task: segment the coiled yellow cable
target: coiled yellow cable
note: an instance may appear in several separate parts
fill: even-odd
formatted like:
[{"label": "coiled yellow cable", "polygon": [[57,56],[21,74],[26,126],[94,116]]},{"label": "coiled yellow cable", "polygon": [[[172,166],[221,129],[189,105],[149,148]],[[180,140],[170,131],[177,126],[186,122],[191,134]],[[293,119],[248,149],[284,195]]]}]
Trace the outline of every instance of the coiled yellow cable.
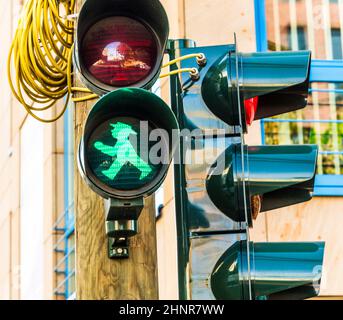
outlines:
[{"label": "coiled yellow cable", "polygon": [[[11,89],[15,97],[24,107],[28,113],[36,119],[45,123],[54,122],[63,116],[73,92],[82,92],[91,93],[91,91],[85,88],[72,87],[72,59],[74,22],[65,18],[74,13],[75,5],[75,0],[58,1],[54,0],[27,0],[24,7],[8,56],[8,78]],[[51,119],[43,119],[35,113],[50,109],[57,101],[66,96],[65,105],[57,116]],[[94,94],[74,99],[76,101],[84,101],[98,97]],[[12,66],[15,72],[12,77]],[[36,104],[42,105],[38,108]]]}]

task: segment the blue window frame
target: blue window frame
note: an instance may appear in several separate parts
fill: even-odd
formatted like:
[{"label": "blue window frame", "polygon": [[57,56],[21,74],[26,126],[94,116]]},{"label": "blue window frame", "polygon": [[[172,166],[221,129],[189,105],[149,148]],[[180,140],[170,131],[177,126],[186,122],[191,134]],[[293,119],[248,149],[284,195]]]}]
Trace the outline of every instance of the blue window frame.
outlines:
[{"label": "blue window frame", "polygon": [[54,269],[56,276],[56,286],[54,290],[55,297],[61,297],[65,299],[72,299],[75,295],[75,237],[74,194],[73,187],[74,169],[73,160],[74,156],[73,135],[73,109],[70,105],[64,117],[64,211],[57,220],[54,226],[54,231],[56,235],[56,240],[54,248],[57,257]]},{"label": "blue window frame", "polygon": [[[280,124],[285,123],[298,125],[309,124],[313,126],[318,125],[335,127],[336,131],[330,135],[336,135],[336,149],[332,150],[320,150],[319,157],[323,158],[334,157],[338,160],[338,166],[341,173],[329,174],[317,174],[316,178],[314,196],[343,196],[343,178],[342,174],[343,144],[343,120],[338,116],[334,119],[322,119],[321,116],[311,119],[288,118],[286,114],[286,118],[282,117],[267,119],[261,120],[262,142],[266,144],[266,127],[269,124]],[[333,94],[334,99],[339,100],[342,106],[343,98],[343,60],[312,60],[311,65],[311,72],[310,79],[311,85],[310,94],[318,94],[328,95]],[[267,19],[266,12],[266,0],[255,0],[255,19],[257,51],[268,51]],[[340,30],[331,29],[332,55],[332,59],[342,59],[342,43],[340,37],[341,35]],[[331,134],[326,131],[321,139],[325,140],[325,134]],[[299,42],[299,34],[296,38]],[[337,126],[339,129],[337,134]]]},{"label": "blue window frame", "polygon": [[333,59],[337,59],[335,60],[341,59],[343,58],[342,55],[342,45],[341,36],[341,32],[340,28],[331,28],[332,45],[333,49]]}]

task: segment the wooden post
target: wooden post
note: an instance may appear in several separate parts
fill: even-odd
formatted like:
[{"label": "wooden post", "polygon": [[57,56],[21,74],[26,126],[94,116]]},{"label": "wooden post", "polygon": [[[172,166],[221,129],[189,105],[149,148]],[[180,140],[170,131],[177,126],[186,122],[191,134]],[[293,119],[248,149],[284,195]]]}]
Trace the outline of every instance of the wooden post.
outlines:
[{"label": "wooden post", "polygon": [[[96,195],[84,182],[79,173],[75,161],[75,200],[76,228],[76,299],[81,300],[149,300],[158,299],[157,259],[155,213],[153,197],[147,198],[145,207],[139,219],[139,234],[130,240],[130,258],[123,260],[109,260],[107,253],[107,237],[105,233],[105,219],[103,203],[103,199]],[[75,158],[83,131],[83,127],[90,109],[95,101],[76,103],[75,110]],[[76,7],[79,9],[85,0],[79,0]]]}]

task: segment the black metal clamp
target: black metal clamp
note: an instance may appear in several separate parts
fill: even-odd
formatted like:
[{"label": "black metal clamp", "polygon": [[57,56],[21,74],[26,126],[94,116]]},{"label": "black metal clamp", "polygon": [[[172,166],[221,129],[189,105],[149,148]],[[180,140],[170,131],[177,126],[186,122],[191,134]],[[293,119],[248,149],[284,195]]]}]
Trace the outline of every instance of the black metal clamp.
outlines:
[{"label": "black metal clamp", "polygon": [[138,198],[130,201],[115,199],[109,199],[105,200],[106,224],[106,233],[108,237],[108,257],[111,259],[120,259],[129,257],[129,239],[138,233],[138,219],[144,207],[144,198]]}]

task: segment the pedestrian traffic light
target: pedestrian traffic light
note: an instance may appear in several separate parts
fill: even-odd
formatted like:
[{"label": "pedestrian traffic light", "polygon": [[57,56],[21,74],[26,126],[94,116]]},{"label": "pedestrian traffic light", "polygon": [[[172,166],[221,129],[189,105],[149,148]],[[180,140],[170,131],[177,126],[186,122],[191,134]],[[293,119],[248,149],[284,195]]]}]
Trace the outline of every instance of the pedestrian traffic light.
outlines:
[{"label": "pedestrian traffic light", "polygon": [[[127,238],[137,233],[137,221],[144,204],[144,198],[154,193],[164,180],[175,151],[179,128],[177,120],[168,105],[161,99],[151,92],[138,88],[125,88],[116,90],[102,97],[91,110],[85,123],[84,132],[79,148],[78,157],[78,163],[81,174],[91,189],[107,200],[106,207],[106,223],[107,233],[111,239],[109,257],[128,257]],[[125,243],[118,244],[118,238],[124,238]]]},{"label": "pedestrian traffic light", "polygon": [[[236,45],[180,48],[178,43],[171,46],[171,58],[186,56],[202,53],[207,59],[207,65],[199,67],[194,60],[181,60],[179,69],[198,68],[199,80],[191,79],[185,74],[172,82],[173,109],[177,114],[182,129],[187,129],[194,133],[191,139],[181,137],[181,143],[184,147],[182,166],[176,166],[175,190],[177,203],[179,240],[180,292],[182,297],[196,299],[282,299],[286,298],[303,299],[314,296],[318,293],[324,247],[324,243],[253,243],[249,241],[249,229],[259,213],[311,200],[313,193],[318,147],[313,145],[269,146],[247,146],[244,141],[244,135],[253,121],[300,109],[306,107],[309,85],[310,51],[294,52],[238,53]],[[203,163],[184,161],[191,159],[199,159],[203,155],[208,155]]]},{"label": "pedestrian traffic light", "polygon": [[128,87],[138,87],[146,89],[150,89],[158,77],[167,43],[169,31],[168,19],[165,11],[159,0],[137,0],[133,1],[121,0],[108,0],[104,1],[92,0],[87,0],[81,8],[78,19],[74,52],[74,61],[84,83],[88,88],[99,95],[105,94],[119,88]]},{"label": "pedestrian traffic light", "polygon": [[[248,299],[251,293],[253,299],[274,300],[300,300],[310,298],[319,294],[320,287],[324,249],[324,242],[294,243],[285,242],[283,243],[249,243],[249,254],[247,251],[247,241],[238,241],[223,254],[217,262],[211,275],[211,285],[212,291],[216,299],[225,300],[233,300]],[[248,253],[250,258],[250,263],[248,260]],[[248,262],[251,268],[249,271]]]},{"label": "pedestrian traffic light", "polygon": [[94,106],[88,115],[78,153],[78,163],[81,174],[89,186],[97,193],[105,199],[106,221],[106,231],[109,238],[109,257],[114,258],[128,257],[128,245],[127,238],[137,234],[137,220],[144,206],[144,199],[155,192],[165,178],[175,150],[172,137],[178,133],[178,123],[172,111],[159,97],[148,91],[158,79],[169,35],[169,25],[166,13],[159,0],[108,0],[104,1],[88,0],[83,4],[78,17],[74,50],[74,63],[83,83],[95,93],[102,97]]},{"label": "pedestrian traffic light", "polygon": [[172,143],[172,137],[178,130],[178,123],[173,113],[167,104],[157,96],[145,90],[137,88],[128,88],[114,91],[106,95],[95,104],[90,113],[85,124],[84,133],[79,150],[80,168],[84,177],[92,189],[105,198],[130,199],[149,196],[161,185],[167,173],[176,145]]}]

